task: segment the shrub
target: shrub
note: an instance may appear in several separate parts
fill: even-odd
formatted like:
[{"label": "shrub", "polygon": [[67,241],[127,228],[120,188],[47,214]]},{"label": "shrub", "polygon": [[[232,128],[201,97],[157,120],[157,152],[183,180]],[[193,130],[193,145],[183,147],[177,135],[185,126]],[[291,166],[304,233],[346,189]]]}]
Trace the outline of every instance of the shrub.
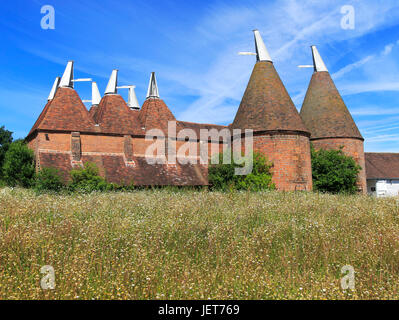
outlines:
[{"label": "shrub", "polygon": [[317,151],[312,146],[311,150],[312,162],[312,171],[314,190],[332,193],[347,193],[351,194],[356,193],[357,189],[356,184],[358,174],[361,168],[352,157],[347,156],[343,153],[342,148],[339,150],[327,150],[321,149]]},{"label": "shrub", "polygon": [[71,173],[72,182],[69,187],[73,191],[87,192],[98,191],[104,191],[112,188],[112,184],[108,184],[104,178],[99,175],[99,170],[96,164],[89,162],[85,163],[83,168],[75,169],[71,170],[70,175]]},{"label": "shrub", "polygon": [[71,184],[69,185],[69,189],[72,191],[86,192],[89,193],[95,191],[129,191],[134,189],[134,183],[124,185],[120,185],[113,183],[108,183],[104,178],[100,176],[98,167],[93,163],[88,162],[84,164],[84,168],[75,169],[70,172],[72,180]]},{"label": "shrub", "polygon": [[1,168],[2,168],[4,163],[5,155],[9,147],[12,142],[12,132],[6,130],[4,126],[0,127],[0,185],[2,184],[1,179],[2,181],[2,172]]},{"label": "shrub", "polygon": [[272,165],[267,161],[266,157],[259,153],[255,153],[250,157],[253,157],[253,167],[251,172],[247,175],[235,175],[235,169],[244,166],[235,163],[227,164],[223,164],[223,153],[218,155],[219,157],[219,164],[209,166],[208,175],[209,183],[212,190],[245,190],[252,191],[271,190],[275,189],[275,185],[272,182],[272,176],[270,169]]},{"label": "shrub", "polygon": [[35,190],[38,191],[55,191],[57,192],[63,189],[65,185],[63,179],[60,174],[59,170],[54,168],[46,168],[46,167],[41,169],[38,173],[36,177],[35,186]]},{"label": "shrub", "polygon": [[34,160],[34,155],[32,150],[30,150],[24,142],[20,140],[18,140],[12,143],[11,143],[5,155],[3,167],[3,178],[6,184],[13,187],[15,186],[30,187],[34,184],[35,171]]}]

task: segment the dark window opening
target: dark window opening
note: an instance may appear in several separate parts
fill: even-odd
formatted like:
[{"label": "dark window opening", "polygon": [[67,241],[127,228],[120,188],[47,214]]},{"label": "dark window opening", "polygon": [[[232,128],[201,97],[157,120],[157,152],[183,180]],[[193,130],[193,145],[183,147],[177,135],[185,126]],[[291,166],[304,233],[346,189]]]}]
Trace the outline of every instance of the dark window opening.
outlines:
[{"label": "dark window opening", "polygon": [[46,141],[47,141],[51,140],[49,139],[49,135],[47,134],[45,134]]}]

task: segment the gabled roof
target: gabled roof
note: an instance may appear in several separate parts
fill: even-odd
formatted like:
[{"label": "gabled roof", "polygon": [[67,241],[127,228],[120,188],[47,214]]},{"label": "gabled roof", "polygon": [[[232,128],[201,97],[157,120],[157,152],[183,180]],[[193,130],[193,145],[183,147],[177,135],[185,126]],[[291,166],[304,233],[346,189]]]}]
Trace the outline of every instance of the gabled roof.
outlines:
[{"label": "gabled roof", "polygon": [[122,134],[134,134],[141,130],[141,126],[136,113],[132,112],[122,97],[118,94],[107,94],[102,98],[94,117],[95,122],[100,125],[101,132],[105,133]]},{"label": "gabled roof", "polygon": [[176,121],[176,119],[172,113],[163,100],[160,99],[148,98],[144,103],[139,113],[139,119],[142,126],[145,130],[156,129],[161,129],[166,135],[167,133],[168,125],[168,121]]},{"label": "gabled roof", "polygon": [[255,131],[299,131],[309,134],[301,119],[296,108],[293,103],[272,62],[268,61],[258,61],[255,65],[250,79],[233,123],[231,127],[234,129],[252,129]]},{"label": "gabled roof", "polygon": [[363,139],[350,113],[345,104],[332,79],[316,47],[312,46],[312,51],[315,71],[312,76],[302,107],[300,113],[302,120],[311,133],[311,139],[341,137]]},{"label": "gabled roof", "polygon": [[366,171],[366,175],[367,179],[399,179],[399,153],[365,153]]},{"label": "gabled roof", "polygon": [[95,123],[90,116],[89,113],[75,90],[71,88],[59,87],[56,92],[53,100],[49,101],[44,108],[38,119],[32,128],[28,136],[36,130],[46,130],[69,131],[89,132],[93,132]]}]

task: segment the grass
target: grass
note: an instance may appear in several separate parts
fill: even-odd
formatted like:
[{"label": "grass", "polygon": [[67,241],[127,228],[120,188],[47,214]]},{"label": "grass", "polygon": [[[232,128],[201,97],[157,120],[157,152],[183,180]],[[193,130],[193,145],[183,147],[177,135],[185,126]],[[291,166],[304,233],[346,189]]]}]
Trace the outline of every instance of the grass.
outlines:
[{"label": "grass", "polygon": [[[211,193],[204,191],[143,190],[131,193],[96,193],[88,195],[38,195],[30,190],[2,188],[0,192],[0,299],[322,299],[399,299],[399,199],[377,199],[365,196],[336,196],[311,193],[281,193],[277,192],[259,193]],[[40,286],[41,275],[40,270],[43,265],[54,266],[56,281],[56,290],[43,290]],[[356,271],[355,290],[341,290],[341,268],[346,265],[352,265]]]}]

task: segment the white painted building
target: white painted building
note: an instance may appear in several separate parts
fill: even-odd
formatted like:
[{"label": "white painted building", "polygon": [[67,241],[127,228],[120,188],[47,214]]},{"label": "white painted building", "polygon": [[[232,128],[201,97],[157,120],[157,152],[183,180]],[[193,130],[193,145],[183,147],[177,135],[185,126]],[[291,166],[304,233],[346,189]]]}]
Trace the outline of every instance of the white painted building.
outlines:
[{"label": "white painted building", "polygon": [[399,153],[365,153],[366,167],[367,188],[369,194],[379,197],[392,197],[396,196],[399,197]]}]

